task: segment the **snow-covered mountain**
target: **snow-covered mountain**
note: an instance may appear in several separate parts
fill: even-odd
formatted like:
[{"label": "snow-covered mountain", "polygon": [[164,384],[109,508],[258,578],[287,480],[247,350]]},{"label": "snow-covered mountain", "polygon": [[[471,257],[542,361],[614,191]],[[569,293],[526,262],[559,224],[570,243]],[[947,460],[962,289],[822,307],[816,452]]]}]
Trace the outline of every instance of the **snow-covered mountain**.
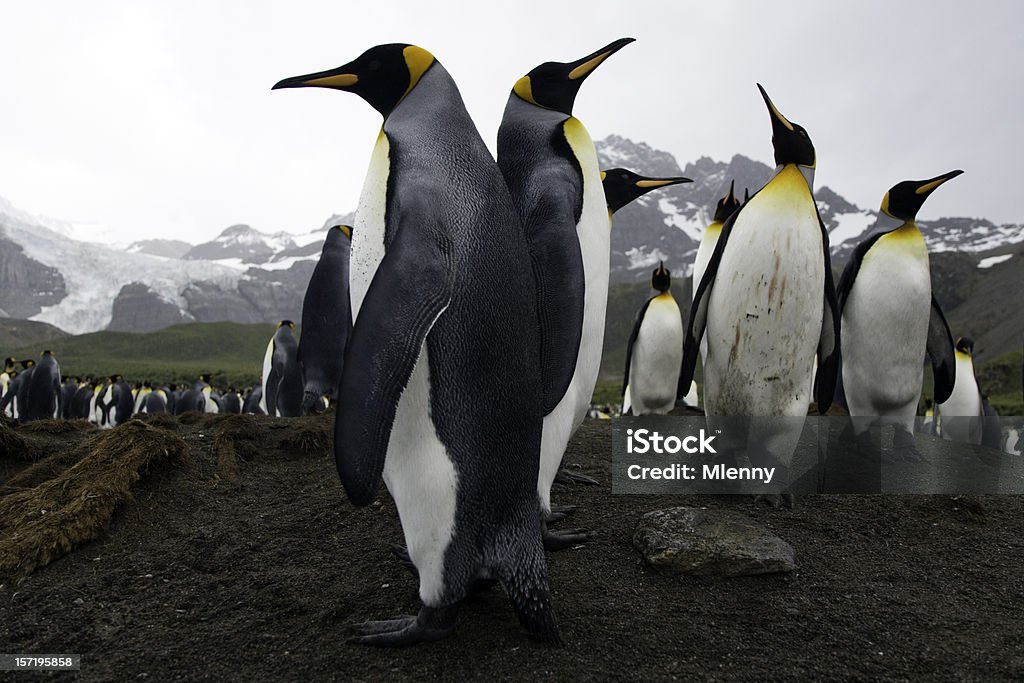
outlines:
[{"label": "snow-covered mountain", "polygon": [[300,319],[304,292],[328,227],[348,217],[332,216],[323,227],[298,236],[286,233],[264,234],[245,226],[231,226],[212,242],[196,246],[170,240],[145,240],[120,248],[73,239],[70,228],[19,210],[5,200],[0,200],[0,310],[4,317],[25,318],[46,322],[74,334],[104,329],[146,331],[185,321],[273,322],[285,318]]},{"label": "snow-covered mountain", "polygon": [[[141,240],[124,248],[74,239],[79,230],[74,225],[25,213],[0,197],[0,317],[28,318],[49,323],[73,333],[110,329],[132,331],[152,330],[185,321],[275,322],[284,318],[300,320],[304,291],[320,252],[327,228],[338,223],[352,224],[354,215],[332,215],[321,225],[303,233],[259,231],[246,224],[231,225],[211,240],[197,245],[166,239]],[[671,154],[614,134],[596,143],[601,168],[624,167],[648,176],[689,176],[695,182],[652,192],[616,213],[612,232],[611,283],[644,282],[659,259],[665,261],[677,277],[689,275],[695,251],[716,204],[734,179],[738,196],[758,190],[773,174],[769,165],[736,154],[728,163],[703,157],[681,166]],[[920,224],[932,252],[959,252],[961,266],[986,274],[1016,263],[1024,237],[1022,225],[996,225],[984,219],[945,218]],[[856,244],[873,230],[878,213],[854,205],[826,186],[814,191],[820,212],[830,232],[834,264],[840,268]]]}]

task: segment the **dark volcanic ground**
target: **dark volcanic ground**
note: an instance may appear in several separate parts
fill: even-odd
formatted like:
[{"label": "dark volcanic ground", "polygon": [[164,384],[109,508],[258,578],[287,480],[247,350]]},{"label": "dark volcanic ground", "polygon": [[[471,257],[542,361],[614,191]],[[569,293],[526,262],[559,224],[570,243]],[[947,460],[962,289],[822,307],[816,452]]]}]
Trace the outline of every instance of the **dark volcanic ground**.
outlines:
[{"label": "dark volcanic ground", "polygon": [[[380,650],[347,644],[350,623],[416,612],[416,583],[388,550],[402,538],[393,504],[384,491],[370,508],[355,509],[345,501],[324,436],[330,418],[261,419],[253,429],[259,447],[239,449],[240,459],[226,458],[215,446],[216,420],[197,420],[177,427],[188,448],[186,456],[159,464],[135,486],[135,501],[121,507],[101,536],[21,581],[7,580],[0,589],[0,651],[11,653],[82,653],[81,680],[163,680],[598,679],[714,680],[817,679],[1024,679],[1024,499],[1017,496],[803,496],[794,510],[759,508],[746,497],[661,497],[610,494],[610,425],[588,420],[571,443],[565,463],[606,482],[600,486],[556,490],[556,503],[580,506],[564,525],[589,527],[596,535],[587,545],[548,556],[553,593],[565,647],[558,650],[529,640],[499,589],[466,603],[456,633],[445,641],[399,650]],[[793,574],[725,579],[659,575],[644,565],[631,540],[638,518],[647,511],[682,504],[735,508],[766,525],[795,548],[799,567]],[[22,466],[0,458],[0,481]]]}]

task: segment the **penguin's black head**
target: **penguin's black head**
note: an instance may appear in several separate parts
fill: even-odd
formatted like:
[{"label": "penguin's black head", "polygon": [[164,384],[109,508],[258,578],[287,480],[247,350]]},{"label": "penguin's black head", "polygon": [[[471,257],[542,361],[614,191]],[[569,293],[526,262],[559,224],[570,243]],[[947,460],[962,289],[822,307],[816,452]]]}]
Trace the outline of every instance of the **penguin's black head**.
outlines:
[{"label": "penguin's black head", "polygon": [[974,343],[973,340],[967,337],[961,337],[957,339],[955,347],[956,351],[962,352],[970,356],[973,354]]},{"label": "penguin's black head", "polygon": [[294,322],[290,320],[283,320],[278,324],[278,329],[283,327],[287,327],[290,329],[294,330],[295,326]]},{"label": "penguin's black head", "polygon": [[16,359],[12,357],[9,357],[4,360],[5,369],[9,370],[14,368],[15,364],[17,363]]},{"label": "penguin's black head", "polygon": [[715,222],[724,223],[729,217],[734,212],[741,206],[734,194],[734,180],[731,181],[729,191],[717,204],[713,220]]},{"label": "penguin's black head", "polygon": [[307,87],[324,87],[355,93],[365,100],[386,118],[415,85],[435,60],[432,54],[417,46],[397,43],[376,46],[369,49],[353,61],[335,69],[288,78],[278,82],[272,89]]},{"label": "penguin's black head", "polygon": [[348,238],[351,239],[352,233],[352,226],[346,225],[335,225],[330,228],[330,230],[338,230]]},{"label": "penguin's black head", "polygon": [[669,291],[671,284],[671,275],[669,270],[664,267],[663,262],[659,262],[659,266],[653,271],[652,280],[652,287],[656,290],[663,293]]},{"label": "penguin's black head", "polygon": [[905,181],[898,183],[888,190],[881,203],[881,211],[893,218],[905,221],[913,221],[928,196],[943,183],[963,173],[963,170],[955,170],[927,180],[913,181]]},{"label": "penguin's black head", "polygon": [[571,117],[575,98],[583,82],[603,61],[626,45],[634,41],[634,38],[623,38],[613,42],[597,51],[573,62],[566,63],[554,62],[546,62],[536,67],[516,82],[512,91],[521,99],[541,107],[558,111]]},{"label": "penguin's black head", "polygon": [[811,168],[816,168],[816,156],[814,147],[806,130],[801,126],[788,120],[775,106],[762,86],[757,84],[763,98],[770,112],[773,132],[772,140],[775,154],[775,160],[777,165],[795,164]]},{"label": "penguin's black head", "polygon": [[35,361],[32,359],[28,359],[19,361],[23,369],[27,369],[35,365]]},{"label": "penguin's black head", "polygon": [[656,178],[642,176],[626,169],[618,168],[600,172],[608,209],[613,213],[617,211],[634,200],[652,190],[676,184],[692,182],[690,178],[680,177]]}]

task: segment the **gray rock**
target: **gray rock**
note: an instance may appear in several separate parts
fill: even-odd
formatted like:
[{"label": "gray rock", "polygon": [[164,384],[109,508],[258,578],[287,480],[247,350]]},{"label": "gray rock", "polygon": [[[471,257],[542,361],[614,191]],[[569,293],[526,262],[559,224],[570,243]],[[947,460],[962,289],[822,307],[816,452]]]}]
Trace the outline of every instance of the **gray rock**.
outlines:
[{"label": "gray rock", "polygon": [[648,513],[641,519],[633,538],[634,544],[649,564],[659,570],[674,573],[733,576],[788,572],[795,568],[795,554],[790,545],[744,515],[733,511],[723,510],[710,510],[688,507],[676,507]]},{"label": "gray rock", "polygon": [[66,284],[62,275],[57,269],[45,265],[27,256],[20,245],[8,239],[0,237],[0,306],[10,318],[28,318],[39,313],[43,307],[57,304],[67,296]]},{"label": "gray rock", "polygon": [[185,315],[175,303],[167,300],[151,290],[145,283],[133,282],[122,287],[112,306],[112,319],[107,329],[113,331],[148,332],[153,331],[191,320],[190,316]]}]

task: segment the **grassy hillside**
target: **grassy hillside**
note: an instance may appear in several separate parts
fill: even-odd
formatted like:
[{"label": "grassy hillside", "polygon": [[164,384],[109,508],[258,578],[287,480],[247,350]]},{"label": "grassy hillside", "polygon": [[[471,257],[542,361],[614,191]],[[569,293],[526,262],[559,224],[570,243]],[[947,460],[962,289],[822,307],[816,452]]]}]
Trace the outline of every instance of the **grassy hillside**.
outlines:
[{"label": "grassy hillside", "polygon": [[[46,341],[68,337],[68,333],[50,324],[38,321],[3,318],[0,321],[0,352],[5,358],[14,355],[19,358],[36,358],[43,349],[41,345]],[[27,355],[21,356],[7,352],[11,349],[36,346],[40,347]]]},{"label": "grassy hillside", "polygon": [[[215,373],[214,384],[221,386],[247,386],[259,381],[266,345],[276,329],[274,324],[192,323],[174,326],[152,333],[99,332],[62,338],[48,342],[48,347],[54,351],[64,375],[104,376],[120,372],[129,381],[191,382],[201,373]],[[20,358],[36,357],[40,350],[36,344],[1,352]]]}]

